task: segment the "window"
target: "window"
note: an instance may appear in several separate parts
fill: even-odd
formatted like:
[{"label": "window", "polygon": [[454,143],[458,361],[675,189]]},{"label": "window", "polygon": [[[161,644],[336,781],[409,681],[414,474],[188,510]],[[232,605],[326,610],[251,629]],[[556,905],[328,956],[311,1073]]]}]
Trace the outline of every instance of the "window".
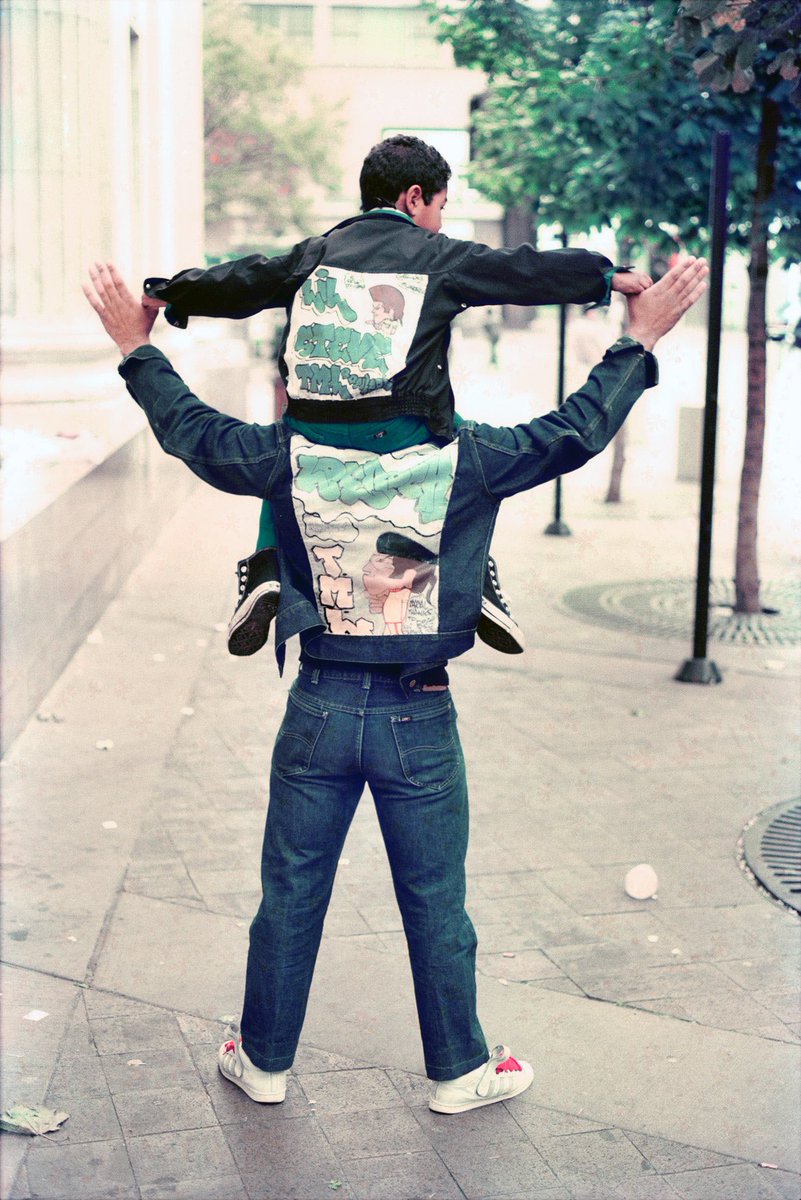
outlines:
[{"label": "window", "polygon": [[311,43],[313,34],[313,7],[309,5],[290,5],[286,4],[274,5],[253,3],[249,5],[250,12],[258,28],[278,33],[289,41]]},{"label": "window", "polygon": [[332,53],[335,62],[374,65],[419,66],[439,63],[442,52],[425,11],[419,8],[405,8],[354,6],[341,5],[332,8]]}]

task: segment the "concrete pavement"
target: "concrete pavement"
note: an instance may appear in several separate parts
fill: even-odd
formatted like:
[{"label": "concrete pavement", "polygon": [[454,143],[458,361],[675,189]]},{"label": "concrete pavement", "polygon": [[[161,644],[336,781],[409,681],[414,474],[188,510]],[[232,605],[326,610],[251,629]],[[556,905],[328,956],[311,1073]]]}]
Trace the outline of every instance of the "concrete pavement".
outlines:
[{"label": "concrete pavement", "polygon": [[[695,492],[661,477],[614,511],[596,501],[605,465],[597,463],[565,485],[572,539],[545,538],[550,488],[507,504],[493,544],[503,585],[529,638],[527,655],[505,659],[481,645],[452,669],[471,786],[470,910],[479,934],[479,1005],[487,1036],[535,1062],[535,1086],[512,1102],[451,1119],[430,1113],[403,939],[372,804],[364,797],[343,854],[301,1047],[284,1106],[258,1107],[217,1076],[215,1056],[225,1017],[239,1013],[248,922],[257,904],[259,852],[269,754],[292,671],[278,684],[271,652],[241,661],[227,656],[222,632],[234,593],[233,565],[254,540],[256,505],[199,487],[157,537],[148,555],[4,760],[5,938],[3,1102],[47,1103],[71,1113],[62,1131],[34,1141],[3,1134],[3,1195],[15,1200],[135,1197],[144,1200],[304,1200],[337,1195],[363,1200],[539,1200],[796,1200],[800,1193],[798,919],[755,887],[738,865],[737,840],[754,814],[798,793],[798,653],[782,646],[712,644],[710,651],[725,675],[720,688],[693,687],[672,681],[689,643],[580,622],[560,602],[577,585],[693,573]],[[656,900],[627,898],[621,882],[631,864],[650,861],[661,880]],[[787,574],[793,559],[778,538],[771,543],[764,573]],[[717,552],[728,553],[726,513],[722,513]]]}]

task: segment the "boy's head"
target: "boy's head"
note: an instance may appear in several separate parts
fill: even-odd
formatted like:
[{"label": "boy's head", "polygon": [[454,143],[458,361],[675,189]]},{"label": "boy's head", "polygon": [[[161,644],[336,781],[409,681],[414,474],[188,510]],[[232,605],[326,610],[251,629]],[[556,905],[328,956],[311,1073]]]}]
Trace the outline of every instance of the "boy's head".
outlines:
[{"label": "boy's head", "polygon": [[447,184],[451,174],[450,166],[434,147],[411,135],[401,134],[386,139],[372,148],[364,161],[360,175],[361,207],[364,212],[376,207],[396,207],[411,216],[415,223],[436,233],[441,226],[441,212],[447,197]]}]

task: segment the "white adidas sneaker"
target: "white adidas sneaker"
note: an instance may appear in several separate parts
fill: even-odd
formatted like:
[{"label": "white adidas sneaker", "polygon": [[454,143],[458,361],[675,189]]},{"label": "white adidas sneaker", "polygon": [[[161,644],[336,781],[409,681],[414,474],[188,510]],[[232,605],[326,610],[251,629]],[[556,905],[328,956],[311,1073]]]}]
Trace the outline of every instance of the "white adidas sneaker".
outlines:
[{"label": "white adidas sneaker", "polygon": [[527,1089],[533,1081],[533,1069],[530,1063],[513,1059],[507,1046],[499,1045],[493,1050],[487,1063],[456,1079],[438,1083],[429,1107],[432,1111],[449,1114],[459,1113],[512,1098]]},{"label": "white adidas sneaker", "polygon": [[218,1053],[218,1066],[220,1073],[246,1093],[250,1098],[258,1103],[280,1103],[285,1099],[288,1071],[268,1072],[257,1068],[249,1059],[241,1044],[241,1039],[236,1037],[222,1044]]}]

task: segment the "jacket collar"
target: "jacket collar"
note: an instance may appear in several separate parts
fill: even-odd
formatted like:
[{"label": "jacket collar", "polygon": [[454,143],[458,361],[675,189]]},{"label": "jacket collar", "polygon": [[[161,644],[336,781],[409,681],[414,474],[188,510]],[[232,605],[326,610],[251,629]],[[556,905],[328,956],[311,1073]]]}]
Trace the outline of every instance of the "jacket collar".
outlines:
[{"label": "jacket collar", "polygon": [[323,236],[328,236],[332,233],[360,222],[371,220],[386,220],[396,222],[403,222],[414,225],[412,218],[396,209],[382,208],[376,208],[365,213],[361,213],[344,220],[327,231]]}]

